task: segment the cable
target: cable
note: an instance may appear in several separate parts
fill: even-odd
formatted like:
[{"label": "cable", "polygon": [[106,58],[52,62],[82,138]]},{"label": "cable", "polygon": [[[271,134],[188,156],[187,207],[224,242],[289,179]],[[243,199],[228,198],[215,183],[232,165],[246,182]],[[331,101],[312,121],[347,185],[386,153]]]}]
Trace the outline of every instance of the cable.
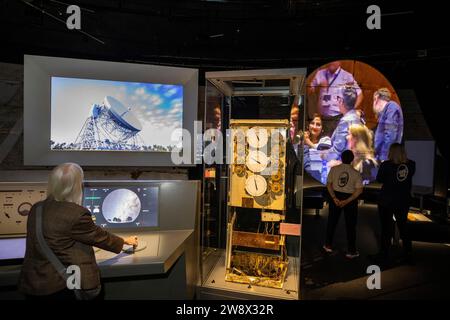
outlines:
[{"label": "cable", "polygon": [[[63,20],[55,16],[41,8],[36,6],[25,0],[21,0],[21,2],[41,12],[41,13],[46,15],[66,25],[66,21]],[[105,42],[86,32],[82,30],[77,29],[75,30],[87,36],[104,45],[105,43]]]}]

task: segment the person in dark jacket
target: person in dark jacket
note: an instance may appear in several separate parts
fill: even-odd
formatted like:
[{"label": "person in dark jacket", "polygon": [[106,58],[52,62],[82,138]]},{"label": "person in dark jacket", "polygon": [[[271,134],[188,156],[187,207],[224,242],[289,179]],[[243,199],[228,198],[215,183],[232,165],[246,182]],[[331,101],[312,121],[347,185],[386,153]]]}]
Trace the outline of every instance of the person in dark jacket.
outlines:
[{"label": "person in dark jacket", "polygon": [[393,233],[393,219],[394,215],[399,230],[403,245],[404,253],[404,258],[406,262],[412,262],[411,252],[412,250],[412,243],[408,232],[407,223],[407,219],[411,198],[412,178],[415,172],[415,162],[408,159],[406,153],[404,145],[397,143],[393,143],[390,147],[387,161],[382,162],[377,175],[377,181],[382,183],[378,206],[381,225],[381,249],[378,255],[379,258],[388,259]]},{"label": "person in dark jacket", "polygon": [[36,206],[42,206],[42,230],[44,238],[49,247],[65,267],[75,265],[80,268],[81,282],[81,290],[94,290],[100,287],[100,276],[94,253],[93,246],[116,253],[120,253],[124,244],[137,246],[137,237],[131,237],[124,239],[108,232],[100,227],[95,225],[88,209],[81,206],[82,200],[82,191],[83,171],[79,165],[72,163],[65,163],[54,168],[49,177],[47,196],[46,200],[36,203],[31,209],[28,217],[27,228],[26,250],[18,285],[19,291],[26,295],[28,299],[75,299],[73,292],[67,288],[66,282],[47,258],[43,252],[38,242],[36,232]]}]

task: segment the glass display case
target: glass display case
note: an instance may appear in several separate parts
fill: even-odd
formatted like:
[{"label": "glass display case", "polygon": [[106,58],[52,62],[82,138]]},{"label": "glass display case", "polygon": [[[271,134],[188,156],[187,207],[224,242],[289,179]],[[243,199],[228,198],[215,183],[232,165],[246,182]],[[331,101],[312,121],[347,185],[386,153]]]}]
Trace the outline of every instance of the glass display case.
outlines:
[{"label": "glass display case", "polygon": [[198,294],[199,299],[233,298],[238,299],[246,298],[300,299],[300,262],[302,205],[297,199],[301,199],[296,192],[301,193],[303,176],[301,135],[304,125],[303,91],[306,69],[251,70],[212,72],[206,73],[203,151],[203,204],[201,228],[201,283]]}]

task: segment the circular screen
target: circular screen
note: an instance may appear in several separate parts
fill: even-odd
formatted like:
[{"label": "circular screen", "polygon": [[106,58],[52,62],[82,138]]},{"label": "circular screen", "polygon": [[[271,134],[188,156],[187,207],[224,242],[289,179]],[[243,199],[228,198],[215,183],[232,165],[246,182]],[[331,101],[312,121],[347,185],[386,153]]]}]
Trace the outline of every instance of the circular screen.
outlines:
[{"label": "circular screen", "polygon": [[304,148],[304,162],[305,170],[318,181],[325,183],[330,168],[341,163],[341,153],[348,149],[352,151],[355,157],[353,167],[361,173],[365,185],[375,180],[379,165],[383,161],[387,159],[390,145],[396,142],[401,144],[403,132],[403,115],[397,94],[391,84],[379,71],[364,63],[352,60],[342,60],[328,63],[317,69],[309,75],[306,81],[307,87],[307,97],[305,129],[299,136],[303,136]]},{"label": "circular screen", "polygon": [[133,191],[126,189],[117,189],[110,193],[106,196],[102,205],[102,213],[105,219],[110,223],[130,223],[134,221],[139,215],[141,208],[141,203],[139,197]]}]

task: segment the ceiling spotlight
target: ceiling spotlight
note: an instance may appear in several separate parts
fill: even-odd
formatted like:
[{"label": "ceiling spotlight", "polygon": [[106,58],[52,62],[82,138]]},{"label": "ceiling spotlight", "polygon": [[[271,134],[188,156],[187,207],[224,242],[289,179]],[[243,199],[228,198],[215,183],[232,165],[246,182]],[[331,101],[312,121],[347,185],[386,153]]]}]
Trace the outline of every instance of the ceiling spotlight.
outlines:
[{"label": "ceiling spotlight", "polygon": [[225,35],[222,33],[220,34],[211,35],[208,37],[213,38],[223,37]]}]

